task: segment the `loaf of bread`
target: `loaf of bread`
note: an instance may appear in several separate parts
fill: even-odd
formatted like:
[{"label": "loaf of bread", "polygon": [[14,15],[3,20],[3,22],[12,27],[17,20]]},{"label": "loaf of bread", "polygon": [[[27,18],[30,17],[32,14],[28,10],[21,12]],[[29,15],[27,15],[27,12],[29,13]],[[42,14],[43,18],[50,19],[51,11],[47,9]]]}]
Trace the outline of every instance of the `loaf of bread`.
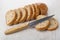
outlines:
[{"label": "loaf of bread", "polygon": [[35,18],[39,15],[46,15],[48,10],[47,6],[45,5],[47,4],[41,3],[37,3],[35,4],[27,5],[22,8],[15,9],[7,12],[6,15],[6,19],[7,21],[5,22],[9,25],[15,24],[23,22],[32,20],[37,19]]}]

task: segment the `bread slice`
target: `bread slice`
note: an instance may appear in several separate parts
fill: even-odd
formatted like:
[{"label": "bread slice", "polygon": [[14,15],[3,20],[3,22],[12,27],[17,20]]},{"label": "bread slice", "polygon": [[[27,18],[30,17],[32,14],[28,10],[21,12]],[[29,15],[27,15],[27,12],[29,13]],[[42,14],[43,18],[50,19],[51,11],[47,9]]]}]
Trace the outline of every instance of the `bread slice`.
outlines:
[{"label": "bread slice", "polygon": [[[38,30],[46,30],[48,28],[49,24],[49,20],[47,20],[41,23],[39,23],[34,27]],[[39,15],[38,17],[37,15],[37,20],[43,18],[47,16],[44,15]]]},{"label": "bread slice", "polygon": [[19,24],[21,22],[25,22],[27,16],[27,12],[25,8],[20,8],[20,10],[22,14],[22,16],[20,20],[19,19]]},{"label": "bread slice", "polygon": [[39,10],[39,15],[41,15],[41,11],[39,6],[37,2],[36,4]]},{"label": "bread slice", "polygon": [[56,19],[54,18],[52,18],[48,21],[50,21],[50,26],[48,28],[49,32],[50,31],[57,29],[58,25],[58,23]]},{"label": "bread slice", "polygon": [[33,4],[31,5],[30,5],[32,9],[32,14],[31,19],[32,21],[35,17],[36,11],[34,4]]},{"label": "bread slice", "polygon": [[14,10],[11,10],[7,12],[6,15],[6,21],[7,25],[12,25],[13,23],[16,19],[16,14]]},{"label": "bread slice", "polygon": [[32,7],[31,9],[30,5],[28,5],[24,7],[27,11],[27,17],[26,21],[30,21],[31,20],[32,12]]},{"label": "bread slice", "polygon": [[36,12],[35,17],[36,18],[39,14],[39,9],[37,4],[34,4]]},{"label": "bread slice", "polygon": [[15,9],[15,11],[17,15],[17,17],[15,21],[14,20],[14,24],[20,23],[19,22],[19,21],[21,18],[22,14],[20,10],[21,9]]},{"label": "bread slice", "polygon": [[46,15],[48,10],[48,8],[46,4],[44,3],[38,3],[41,13],[41,15]]}]

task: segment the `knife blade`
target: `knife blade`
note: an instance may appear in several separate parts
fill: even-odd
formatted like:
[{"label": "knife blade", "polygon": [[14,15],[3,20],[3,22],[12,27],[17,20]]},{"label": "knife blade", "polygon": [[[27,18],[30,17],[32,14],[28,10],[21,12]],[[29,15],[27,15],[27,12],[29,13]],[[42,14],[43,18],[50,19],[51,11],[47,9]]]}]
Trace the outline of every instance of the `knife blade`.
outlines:
[{"label": "knife blade", "polygon": [[49,19],[50,18],[54,16],[55,15],[50,15],[52,16],[48,16],[44,18],[37,20],[32,21],[34,22],[24,24],[24,25],[16,27],[11,28],[6,30],[5,32],[6,36],[7,34],[11,34],[22,30],[28,28],[30,25],[30,27],[38,23],[40,23],[44,21]]},{"label": "knife blade", "polygon": [[55,15],[50,15],[52,16],[48,16],[38,20],[34,20],[33,22],[29,23],[29,26],[32,26],[42,22],[49,19],[50,18],[54,16]]}]

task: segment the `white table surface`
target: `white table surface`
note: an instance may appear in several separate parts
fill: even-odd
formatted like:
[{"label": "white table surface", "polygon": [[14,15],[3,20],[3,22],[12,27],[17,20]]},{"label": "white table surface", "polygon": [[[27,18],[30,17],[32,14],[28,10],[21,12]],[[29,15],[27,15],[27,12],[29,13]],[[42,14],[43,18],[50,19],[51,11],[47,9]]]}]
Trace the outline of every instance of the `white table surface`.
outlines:
[{"label": "white table surface", "polygon": [[[27,29],[23,31],[9,35],[5,35],[4,32],[4,31],[9,28],[11,27],[7,26],[5,20],[6,22],[5,18],[5,15],[7,11],[11,9],[15,9],[21,7],[22,7],[29,4],[42,2],[47,4],[48,8],[49,8],[48,12],[48,16],[49,15],[55,14],[54,18],[55,17],[58,21],[60,23],[60,0],[0,0],[0,40],[60,40],[60,26],[59,24],[59,28],[57,30],[53,31],[43,31],[45,32],[38,31],[35,29]],[[18,25],[13,25],[16,26]]]}]

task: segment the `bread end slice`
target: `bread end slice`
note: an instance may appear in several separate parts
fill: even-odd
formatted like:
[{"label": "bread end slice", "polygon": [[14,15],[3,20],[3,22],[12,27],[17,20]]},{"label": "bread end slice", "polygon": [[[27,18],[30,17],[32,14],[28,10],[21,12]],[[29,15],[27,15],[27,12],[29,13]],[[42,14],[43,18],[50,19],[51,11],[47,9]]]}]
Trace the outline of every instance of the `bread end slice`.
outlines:
[{"label": "bread end slice", "polygon": [[44,3],[38,3],[41,13],[41,15],[46,15],[48,10],[48,8],[46,4]]},{"label": "bread end slice", "polygon": [[14,10],[11,10],[7,12],[6,15],[6,24],[8,25],[12,25],[16,18],[16,14]]}]

